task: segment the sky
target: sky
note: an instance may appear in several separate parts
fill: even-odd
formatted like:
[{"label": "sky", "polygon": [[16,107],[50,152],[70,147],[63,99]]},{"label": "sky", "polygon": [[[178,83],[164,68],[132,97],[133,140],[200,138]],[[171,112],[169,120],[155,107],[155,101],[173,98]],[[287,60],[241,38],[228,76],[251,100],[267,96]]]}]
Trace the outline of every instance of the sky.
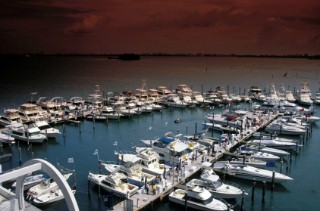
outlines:
[{"label": "sky", "polygon": [[0,0],[0,53],[29,53],[33,52],[54,53],[172,53],[184,53],[249,54],[274,54],[278,55],[291,54],[320,54],[320,0],[315,0]]}]

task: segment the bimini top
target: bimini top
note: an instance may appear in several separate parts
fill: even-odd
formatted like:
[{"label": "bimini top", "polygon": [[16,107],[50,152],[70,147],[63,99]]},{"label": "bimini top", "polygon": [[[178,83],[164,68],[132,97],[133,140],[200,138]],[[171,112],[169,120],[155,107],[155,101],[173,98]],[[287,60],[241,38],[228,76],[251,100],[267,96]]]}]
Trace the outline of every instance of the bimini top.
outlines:
[{"label": "bimini top", "polygon": [[169,144],[174,141],[174,138],[170,137],[162,137],[158,140],[161,142],[166,143],[164,144]]}]

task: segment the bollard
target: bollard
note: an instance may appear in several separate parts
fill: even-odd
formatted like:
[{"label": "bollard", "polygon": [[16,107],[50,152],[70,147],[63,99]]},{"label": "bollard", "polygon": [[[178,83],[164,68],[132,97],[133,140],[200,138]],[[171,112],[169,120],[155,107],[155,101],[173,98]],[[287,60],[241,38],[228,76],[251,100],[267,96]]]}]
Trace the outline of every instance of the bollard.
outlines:
[{"label": "bollard", "polygon": [[262,198],[262,202],[264,205],[265,201],[265,193],[266,183],[267,182],[263,181],[263,185]]}]

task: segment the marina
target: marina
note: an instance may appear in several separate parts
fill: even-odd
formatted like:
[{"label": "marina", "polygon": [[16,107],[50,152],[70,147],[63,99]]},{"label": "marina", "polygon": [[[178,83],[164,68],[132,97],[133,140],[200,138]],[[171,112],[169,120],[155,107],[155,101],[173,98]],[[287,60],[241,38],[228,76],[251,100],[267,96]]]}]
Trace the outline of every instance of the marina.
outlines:
[{"label": "marina", "polygon": [[[17,140],[15,144],[2,147],[2,156],[13,155],[10,160],[2,163],[2,168],[4,172],[17,167],[27,160],[35,158],[42,158],[54,163],[62,163],[77,171],[77,189],[75,196],[80,206],[87,210],[113,209],[145,210],[151,209],[162,210],[168,209],[173,210],[182,207],[167,201],[169,196],[176,188],[181,189],[191,179],[199,176],[206,162],[211,164],[229,157],[242,145],[248,143],[257,132],[261,132],[276,119],[285,114],[272,110],[266,112],[253,109],[253,102],[239,102],[224,100],[225,103],[199,104],[192,102],[186,96],[184,104],[177,101],[171,107],[166,104],[159,103],[163,108],[159,111],[143,111],[142,107],[136,109],[132,107],[118,110],[125,118],[119,114],[119,118],[104,120],[98,119],[96,107],[101,107],[100,111],[108,109],[103,106],[110,106],[109,102],[100,101],[98,90],[103,98],[107,97],[122,96],[105,92],[92,85],[87,90],[94,88],[94,95],[90,95],[92,103],[77,112],[72,112],[70,106],[62,112],[66,115],[61,119],[54,119],[52,114],[50,118],[52,126],[60,131],[55,138],[49,137],[41,144],[32,143],[28,138],[21,142]],[[118,161],[122,159],[117,154],[123,150],[133,150],[147,147],[139,140],[157,140],[170,131],[174,134],[183,134],[179,137],[173,136],[173,143],[178,139],[187,146],[181,150],[192,151],[194,156],[181,153],[183,151],[175,151],[182,154],[176,159],[167,159],[164,165],[171,166],[172,170],[170,177],[163,178],[163,171],[157,176],[162,176],[161,182],[157,183],[155,191],[150,187],[149,194],[144,187],[137,188],[128,198],[126,193],[122,194],[120,198],[102,190],[103,189],[93,185],[93,180],[88,180],[89,173],[107,175],[99,164],[103,161]],[[283,198],[287,193],[281,193],[283,189],[294,187],[299,179],[294,173],[297,163],[304,155],[311,144],[316,144],[314,139],[318,133],[316,121],[312,125],[300,123],[299,132],[294,139],[292,147],[286,148],[287,156],[276,161],[276,167],[270,168],[274,171],[280,169],[294,180],[274,185],[272,180],[261,180],[256,186],[255,195],[253,189],[253,182],[239,181],[221,172],[220,178],[242,184],[241,190],[250,196],[239,195],[231,206],[235,210],[240,210],[258,206],[274,207],[281,208],[286,205],[274,205],[276,199],[268,200],[269,194],[276,194]],[[212,130],[203,126],[203,122],[212,122],[216,120],[233,130],[225,130],[226,136],[222,140],[221,132]],[[44,210],[65,209],[66,205],[60,202],[44,206]],[[258,148],[267,144],[261,136],[256,139]],[[200,133],[206,133],[208,140],[197,140]],[[209,143],[203,148],[195,148],[195,143]],[[252,200],[262,195],[267,202]],[[93,114],[91,119],[85,119],[84,113]],[[139,98],[142,99],[143,90],[139,89]],[[174,170],[177,164],[182,164],[178,171]],[[316,117],[319,108],[315,106],[314,109]],[[188,90],[182,94],[189,97]],[[170,148],[178,147],[179,144],[174,144]],[[264,181],[271,184],[264,187]],[[267,194],[263,195],[265,188],[267,188]],[[230,112],[235,108],[237,113]],[[314,203],[311,208],[318,207]],[[169,172],[170,166],[165,169]],[[171,88],[171,93],[176,92]],[[205,89],[200,92],[205,94]],[[9,108],[4,103],[3,107]],[[188,102],[188,106],[182,106]],[[222,118],[224,113],[226,120]],[[184,139],[185,135],[189,139]],[[211,138],[211,142],[206,142]],[[277,152],[280,157],[281,152]]]}]

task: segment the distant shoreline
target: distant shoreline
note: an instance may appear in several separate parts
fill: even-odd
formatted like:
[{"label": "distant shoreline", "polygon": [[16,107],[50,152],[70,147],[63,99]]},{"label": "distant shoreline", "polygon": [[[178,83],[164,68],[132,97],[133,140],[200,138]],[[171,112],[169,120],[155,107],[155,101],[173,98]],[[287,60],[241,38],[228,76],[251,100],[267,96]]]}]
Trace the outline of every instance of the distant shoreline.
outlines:
[{"label": "distant shoreline", "polygon": [[[259,55],[247,54],[177,54],[155,53],[151,53],[149,54],[131,54],[129,55],[134,55],[138,57],[232,57],[253,58],[292,58],[313,59],[318,60],[320,59],[320,55],[299,54],[279,55],[263,54]],[[29,54],[25,53],[27,54],[0,54],[0,57],[27,57],[25,58],[32,57],[95,57],[118,58],[122,56],[123,55],[128,55],[126,54],[79,54],[75,53],[57,54],[32,53]],[[133,59],[136,60],[138,59]]]}]

